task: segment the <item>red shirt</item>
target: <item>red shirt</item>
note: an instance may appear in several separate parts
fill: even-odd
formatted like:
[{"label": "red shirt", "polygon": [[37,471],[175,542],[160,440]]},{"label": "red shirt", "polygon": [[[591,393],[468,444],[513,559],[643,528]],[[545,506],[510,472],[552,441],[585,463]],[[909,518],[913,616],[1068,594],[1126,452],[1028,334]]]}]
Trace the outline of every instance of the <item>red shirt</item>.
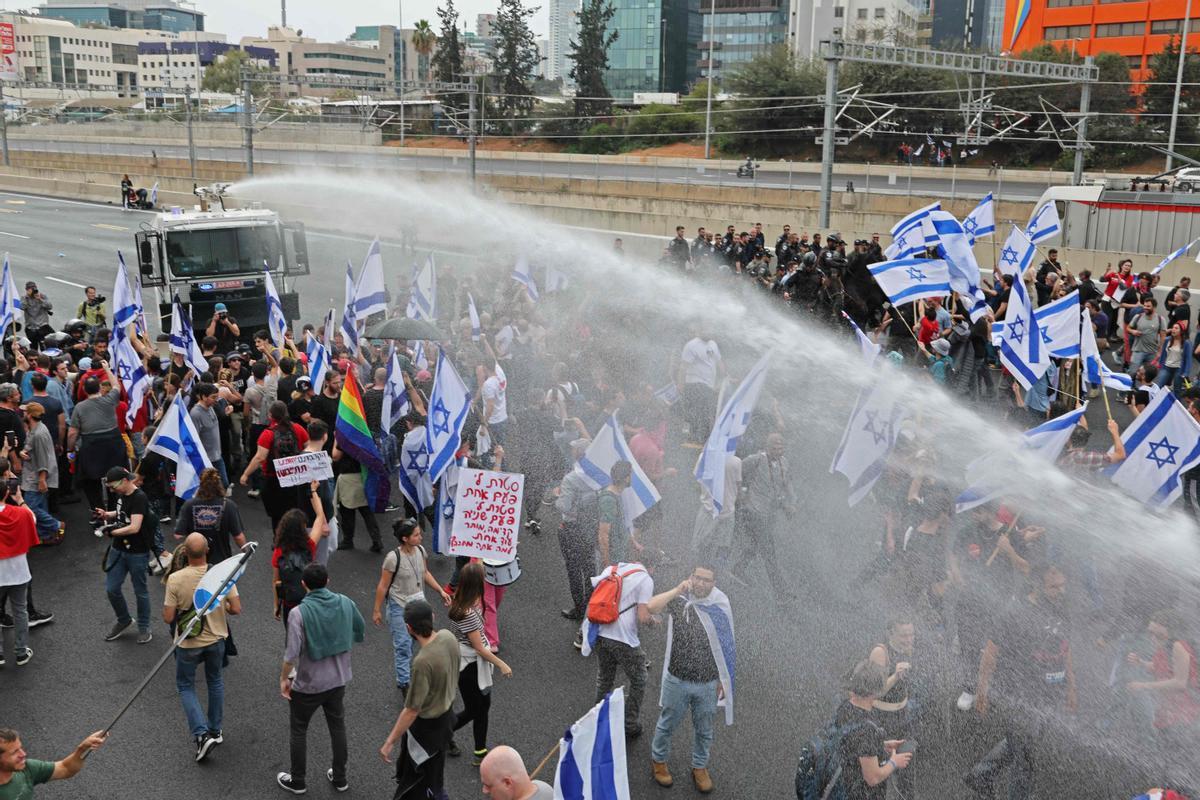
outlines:
[{"label": "red shirt", "polygon": [[[264,448],[269,452],[273,444],[276,423],[273,424],[261,433],[257,441],[257,446]],[[298,449],[302,449],[308,442],[308,437],[304,428],[294,421],[291,426],[296,438]],[[274,476],[274,468],[272,459],[268,457],[263,463],[262,469],[264,476]]]},{"label": "red shirt", "polygon": [[921,318],[918,331],[918,341],[927,345],[931,343],[938,335],[940,331],[940,327],[936,320],[931,320],[927,318]]},{"label": "red shirt", "polygon": [[[272,552],[271,561],[272,567],[278,569],[281,560],[283,556],[283,550],[279,547],[275,547]],[[310,557],[315,560],[316,556],[316,544],[311,538],[305,539],[310,552]]]}]

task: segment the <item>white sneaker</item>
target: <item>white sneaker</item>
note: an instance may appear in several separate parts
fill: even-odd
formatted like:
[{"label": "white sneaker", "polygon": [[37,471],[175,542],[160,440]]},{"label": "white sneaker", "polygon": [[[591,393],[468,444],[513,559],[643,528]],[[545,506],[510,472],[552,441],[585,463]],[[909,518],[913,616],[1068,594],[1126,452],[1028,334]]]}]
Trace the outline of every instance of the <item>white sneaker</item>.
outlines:
[{"label": "white sneaker", "polygon": [[247,492],[247,496],[253,498],[258,498],[260,495],[260,491],[257,489],[249,489]]},{"label": "white sneaker", "polygon": [[958,710],[965,712],[970,710],[973,708],[975,701],[975,695],[965,690],[959,697],[956,704]]},{"label": "white sneaker", "polygon": [[227,497],[232,497],[233,492],[232,485],[231,485],[227,487],[226,486],[225,495]]}]

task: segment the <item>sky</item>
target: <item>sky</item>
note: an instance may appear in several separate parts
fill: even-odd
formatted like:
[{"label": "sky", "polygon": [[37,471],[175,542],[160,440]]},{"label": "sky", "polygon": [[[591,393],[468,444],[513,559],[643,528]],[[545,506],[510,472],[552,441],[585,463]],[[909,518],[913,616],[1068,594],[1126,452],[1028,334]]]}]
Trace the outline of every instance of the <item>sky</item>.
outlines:
[{"label": "sky", "polygon": [[[341,0],[335,3],[324,0],[287,0],[288,26],[304,30],[305,35],[324,41],[340,41],[347,37],[357,25],[394,24],[401,10],[398,3],[379,0]],[[225,33],[232,43],[247,35],[265,35],[268,25],[279,24],[281,11],[279,3],[271,0],[200,0],[199,7],[207,16],[205,27],[211,31]],[[439,26],[436,14],[439,0],[403,0],[403,24],[410,28],[418,19],[427,19],[436,31]],[[464,21],[473,32],[477,13],[495,13],[497,0],[456,0],[461,26]],[[547,11],[544,4],[533,19],[532,27],[538,38],[545,38],[548,27]]]}]

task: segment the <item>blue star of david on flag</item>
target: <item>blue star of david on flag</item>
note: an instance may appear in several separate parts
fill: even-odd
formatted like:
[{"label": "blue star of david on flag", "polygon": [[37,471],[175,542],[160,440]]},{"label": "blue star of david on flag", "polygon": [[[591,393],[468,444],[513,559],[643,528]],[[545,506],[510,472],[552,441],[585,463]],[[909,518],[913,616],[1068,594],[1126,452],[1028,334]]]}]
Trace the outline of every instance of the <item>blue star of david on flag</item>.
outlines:
[{"label": "blue star of david on flag", "polygon": [[450,412],[440,398],[432,409],[432,413],[430,418],[434,434],[449,434]]},{"label": "blue star of david on flag", "polygon": [[422,449],[418,450],[407,450],[408,460],[408,469],[420,475],[425,473],[427,466],[427,453]]},{"label": "blue star of david on flag", "polygon": [[1025,319],[1019,319],[1008,325],[1009,331],[1008,338],[1014,341],[1018,344],[1022,344],[1025,333]]},{"label": "blue star of david on flag", "polygon": [[[1150,451],[1145,458],[1154,462],[1156,467],[1160,469],[1167,465],[1176,465],[1175,455],[1179,447],[1171,444],[1165,435],[1159,442],[1148,442]],[[1160,449],[1165,452],[1165,455],[1159,453]]]},{"label": "blue star of david on flag", "polygon": [[887,424],[877,427],[878,418],[878,411],[866,410],[864,413],[867,419],[867,423],[863,426],[863,430],[869,433],[874,437],[874,441],[876,445],[880,444],[886,441],[888,437]]},{"label": "blue star of david on flag", "polygon": [[1052,339],[1047,329],[1045,328],[1040,328],[1039,331],[1041,335],[1044,344],[1049,345],[1052,343]]},{"label": "blue star of david on flag", "polygon": [[978,229],[978,223],[974,218],[968,217],[962,222],[962,226],[965,232],[972,234]]},{"label": "blue star of david on flag", "polygon": [[909,267],[906,272],[909,278],[914,281],[919,282],[925,279],[926,277],[925,273],[916,267]]},{"label": "blue star of david on flag", "polygon": [[1019,255],[1016,250],[1010,247],[1005,247],[1002,252],[1001,257],[1001,263],[1016,265],[1018,261]]},{"label": "blue star of david on flag", "polygon": [[907,248],[907,240],[905,234],[901,234],[901,235],[895,238],[894,243],[897,248],[902,251]]}]

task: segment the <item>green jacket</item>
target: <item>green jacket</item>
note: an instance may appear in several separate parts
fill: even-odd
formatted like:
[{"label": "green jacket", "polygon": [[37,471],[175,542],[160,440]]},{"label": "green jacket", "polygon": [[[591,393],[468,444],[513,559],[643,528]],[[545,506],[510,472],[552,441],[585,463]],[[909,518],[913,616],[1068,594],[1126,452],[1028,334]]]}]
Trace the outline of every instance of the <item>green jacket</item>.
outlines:
[{"label": "green jacket", "polygon": [[324,588],[308,592],[299,607],[303,620],[306,643],[309,659],[316,660],[338,655],[350,650],[353,643],[363,642],[365,634],[365,622],[354,603],[347,597]]}]

